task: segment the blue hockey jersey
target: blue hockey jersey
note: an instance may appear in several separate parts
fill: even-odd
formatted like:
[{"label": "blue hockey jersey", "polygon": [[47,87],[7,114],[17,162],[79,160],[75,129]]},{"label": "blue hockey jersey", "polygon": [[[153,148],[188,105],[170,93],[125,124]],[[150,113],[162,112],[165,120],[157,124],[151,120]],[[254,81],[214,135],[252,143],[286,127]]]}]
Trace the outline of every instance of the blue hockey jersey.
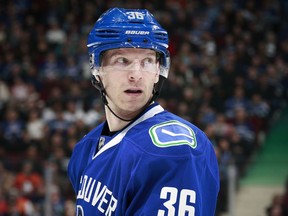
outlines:
[{"label": "blue hockey jersey", "polygon": [[76,194],[76,200],[77,216],[96,216],[100,215],[113,216],[205,216],[213,216],[216,206],[216,202],[219,189],[219,178],[217,161],[213,147],[204,133],[194,125],[175,115],[165,110],[158,104],[154,103],[138,118],[121,131],[111,137],[102,135],[104,122],[87,134],[75,147],[68,166],[68,174]]}]

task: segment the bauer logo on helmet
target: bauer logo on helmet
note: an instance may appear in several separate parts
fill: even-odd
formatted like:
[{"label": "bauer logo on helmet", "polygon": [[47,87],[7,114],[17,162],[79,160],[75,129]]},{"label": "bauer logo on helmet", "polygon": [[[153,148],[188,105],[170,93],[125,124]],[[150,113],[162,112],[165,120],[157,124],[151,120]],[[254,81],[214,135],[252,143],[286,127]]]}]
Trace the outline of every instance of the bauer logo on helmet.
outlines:
[{"label": "bauer logo on helmet", "polygon": [[151,33],[148,31],[141,31],[131,30],[127,30],[126,29],[125,34],[134,35],[148,35]]}]

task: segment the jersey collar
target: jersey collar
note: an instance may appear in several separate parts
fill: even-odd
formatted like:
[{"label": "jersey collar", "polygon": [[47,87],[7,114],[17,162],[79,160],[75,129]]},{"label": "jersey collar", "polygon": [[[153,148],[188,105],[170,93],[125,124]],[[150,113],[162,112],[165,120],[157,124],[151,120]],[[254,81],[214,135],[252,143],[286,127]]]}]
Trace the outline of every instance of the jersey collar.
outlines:
[{"label": "jersey collar", "polygon": [[121,142],[121,141],[128,131],[136,125],[150,118],[163,111],[165,110],[157,103],[153,103],[145,110],[143,114],[130,124],[124,129],[120,132],[106,144],[91,158],[94,159],[103,152],[112,147],[116,145]]}]

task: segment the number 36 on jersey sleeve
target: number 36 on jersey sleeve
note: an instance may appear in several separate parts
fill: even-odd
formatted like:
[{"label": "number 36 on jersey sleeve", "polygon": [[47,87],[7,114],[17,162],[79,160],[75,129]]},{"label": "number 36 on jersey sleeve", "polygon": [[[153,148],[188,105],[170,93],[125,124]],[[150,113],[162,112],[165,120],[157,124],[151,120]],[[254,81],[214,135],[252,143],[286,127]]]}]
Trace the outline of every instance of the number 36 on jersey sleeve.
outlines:
[{"label": "number 36 on jersey sleeve", "polygon": [[[167,209],[160,209],[158,212],[157,216],[186,216],[186,215],[190,216],[194,216],[195,214],[195,208],[193,205],[196,201],[196,192],[192,190],[184,189],[180,191],[178,191],[178,189],[174,187],[163,187],[161,191],[160,198],[166,200],[168,200],[164,202],[164,207]],[[176,209],[178,209],[178,212],[176,212]]]}]

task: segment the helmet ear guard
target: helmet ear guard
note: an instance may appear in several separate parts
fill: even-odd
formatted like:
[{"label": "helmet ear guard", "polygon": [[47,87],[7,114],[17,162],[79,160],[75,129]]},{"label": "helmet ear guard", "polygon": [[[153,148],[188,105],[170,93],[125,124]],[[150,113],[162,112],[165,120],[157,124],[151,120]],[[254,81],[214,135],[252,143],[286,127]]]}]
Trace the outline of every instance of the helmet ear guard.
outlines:
[{"label": "helmet ear guard", "polygon": [[[99,68],[99,67],[97,68],[94,62],[95,58],[94,55],[96,54],[92,53],[90,54],[89,55],[89,62],[90,70],[92,74],[92,78],[91,79],[92,85],[96,88],[101,91],[101,86],[99,84],[100,81],[96,79],[98,78],[96,77],[100,75]],[[101,78],[99,77],[98,77],[99,80]]]},{"label": "helmet ear guard", "polygon": [[153,91],[153,95],[150,101],[151,102],[157,99],[160,94],[163,84],[165,80],[166,79],[162,76],[159,76],[159,79],[157,83],[155,84],[154,85]]},{"label": "helmet ear guard", "polygon": [[107,99],[106,98],[106,91],[100,78],[99,75],[95,76],[96,75],[92,75],[91,80],[92,85],[97,89],[100,91],[102,100],[105,105],[109,104],[108,103]]},{"label": "helmet ear guard", "polygon": [[94,63],[94,55],[93,53],[89,55],[89,59],[91,74],[92,72],[91,82],[94,87],[100,91],[102,100],[105,105],[109,104],[106,98],[106,91],[101,80],[100,76],[99,67],[96,67]]}]

